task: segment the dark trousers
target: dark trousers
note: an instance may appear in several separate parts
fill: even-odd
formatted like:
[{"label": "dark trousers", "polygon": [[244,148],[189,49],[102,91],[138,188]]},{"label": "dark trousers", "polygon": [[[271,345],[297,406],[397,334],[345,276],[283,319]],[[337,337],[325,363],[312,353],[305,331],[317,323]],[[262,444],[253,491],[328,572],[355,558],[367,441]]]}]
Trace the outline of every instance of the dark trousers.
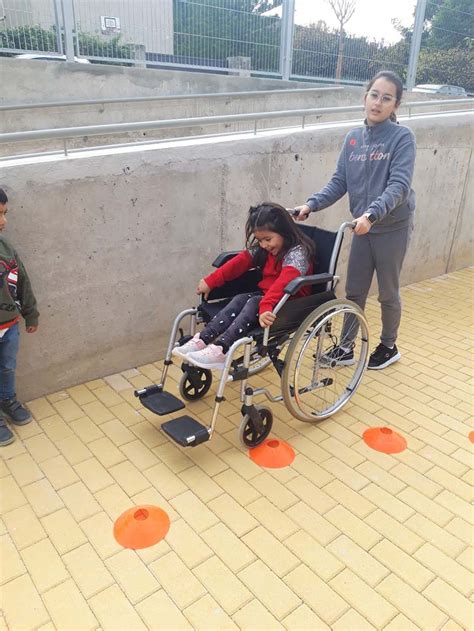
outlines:
[{"label": "dark trousers", "polygon": [[235,295],[232,299],[206,326],[200,334],[200,338],[207,344],[213,343],[222,346],[225,354],[231,346],[237,340],[243,337],[253,328],[258,325],[259,305],[262,298],[261,291]]}]

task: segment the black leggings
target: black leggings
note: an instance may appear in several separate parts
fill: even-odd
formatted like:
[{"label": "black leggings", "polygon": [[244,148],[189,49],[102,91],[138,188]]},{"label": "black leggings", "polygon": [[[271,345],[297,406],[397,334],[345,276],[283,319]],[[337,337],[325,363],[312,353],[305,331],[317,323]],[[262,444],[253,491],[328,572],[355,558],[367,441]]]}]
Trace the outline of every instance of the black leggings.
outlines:
[{"label": "black leggings", "polygon": [[207,344],[212,343],[222,346],[224,354],[226,353],[234,342],[240,338],[244,337],[249,330],[258,325],[259,309],[259,304],[263,295],[260,291],[237,295],[209,322],[200,334],[200,338]]}]

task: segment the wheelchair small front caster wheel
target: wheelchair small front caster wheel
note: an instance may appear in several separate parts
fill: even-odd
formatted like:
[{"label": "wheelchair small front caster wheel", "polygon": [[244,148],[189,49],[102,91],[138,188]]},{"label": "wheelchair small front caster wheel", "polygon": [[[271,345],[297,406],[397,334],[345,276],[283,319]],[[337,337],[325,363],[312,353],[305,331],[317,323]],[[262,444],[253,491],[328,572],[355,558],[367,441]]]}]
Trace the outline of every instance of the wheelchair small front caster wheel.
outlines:
[{"label": "wheelchair small front caster wheel", "polygon": [[212,374],[210,370],[200,368],[188,365],[185,365],[184,371],[179,382],[179,390],[181,397],[188,401],[195,401],[205,396],[212,384]]},{"label": "wheelchair small front caster wheel", "polygon": [[244,447],[251,448],[255,447],[262,443],[268,436],[271,430],[273,422],[273,415],[270,409],[265,407],[256,407],[260,417],[260,427],[257,427],[249,415],[245,414],[242,419],[238,432],[240,441]]}]

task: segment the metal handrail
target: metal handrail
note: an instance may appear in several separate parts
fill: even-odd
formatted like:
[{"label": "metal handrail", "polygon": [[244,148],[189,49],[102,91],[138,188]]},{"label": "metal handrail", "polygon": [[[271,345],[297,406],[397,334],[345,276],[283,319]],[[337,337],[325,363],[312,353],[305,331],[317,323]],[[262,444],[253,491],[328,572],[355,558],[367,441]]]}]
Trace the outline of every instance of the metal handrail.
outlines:
[{"label": "metal handrail", "polygon": [[0,105],[0,111],[6,111],[24,109],[37,109],[53,107],[84,106],[91,105],[102,105],[118,103],[133,103],[157,101],[182,100],[209,98],[215,99],[220,97],[229,98],[244,96],[261,96],[283,94],[287,94],[310,93],[333,90],[340,91],[344,90],[344,86],[323,86],[316,88],[298,88],[266,90],[241,91],[233,92],[205,93],[176,95],[138,96],[140,97],[120,97],[99,99],[60,101],[32,103],[21,103]]},{"label": "metal handrail", "polygon": [[[18,132],[9,132],[0,134],[0,143],[17,142],[44,139],[52,139],[57,138],[66,139],[81,136],[104,135],[116,133],[124,133],[144,130],[172,128],[193,127],[225,123],[252,121],[267,119],[302,117],[302,123],[304,127],[306,117],[331,113],[334,114],[363,111],[363,104],[354,106],[329,107],[235,114],[162,120],[110,124],[37,130]],[[474,99],[470,98],[462,99],[449,99],[438,101],[422,101],[405,103],[405,107],[412,109],[426,106],[470,103],[474,104]]]}]

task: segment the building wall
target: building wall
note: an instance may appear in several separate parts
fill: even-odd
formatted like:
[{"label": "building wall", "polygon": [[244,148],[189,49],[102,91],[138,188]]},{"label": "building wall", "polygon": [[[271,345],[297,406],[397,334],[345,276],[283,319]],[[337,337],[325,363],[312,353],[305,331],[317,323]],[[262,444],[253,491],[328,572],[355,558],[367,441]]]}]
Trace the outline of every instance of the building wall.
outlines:
[{"label": "building wall", "polygon": [[[145,47],[146,52],[173,54],[173,5],[172,0],[107,0],[74,0],[75,14],[77,29],[89,34],[98,35],[106,41],[113,35],[101,34],[101,16],[116,17],[120,19],[121,35],[121,42],[130,43]],[[55,24],[54,2],[58,0],[4,0],[5,24],[12,27],[27,25],[39,25],[47,30]]]},{"label": "building wall", "polygon": [[[337,124],[324,128],[282,132],[245,138],[193,139],[171,142],[139,151],[130,150],[95,152],[69,157],[0,162],[0,180],[11,200],[7,237],[17,246],[30,272],[41,312],[40,330],[33,336],[23,335],[18,372],[18,394],[23,398],[31,398],[84,381],[162,358],[172,322],[178,311],[194,304],[196,281],[210,270],[210,263],[219,251],[243,246],[243,226],[249,205],[268,198],[289,206],[303,202],[311,192],[320,188],[332,174],[347,125]],[[465,113],[442,118],[418,118],[409,122],[417,137],[418,150],[414,185],[417,195],[416,223],[402,278],[404,284],[439,275],[472,264],[473,206],[472,115]],[[346,198],[331,209],[310,217],[320,226],[333,229],[348,218]],[[339,262],[343,291],[347,249]]]}]

